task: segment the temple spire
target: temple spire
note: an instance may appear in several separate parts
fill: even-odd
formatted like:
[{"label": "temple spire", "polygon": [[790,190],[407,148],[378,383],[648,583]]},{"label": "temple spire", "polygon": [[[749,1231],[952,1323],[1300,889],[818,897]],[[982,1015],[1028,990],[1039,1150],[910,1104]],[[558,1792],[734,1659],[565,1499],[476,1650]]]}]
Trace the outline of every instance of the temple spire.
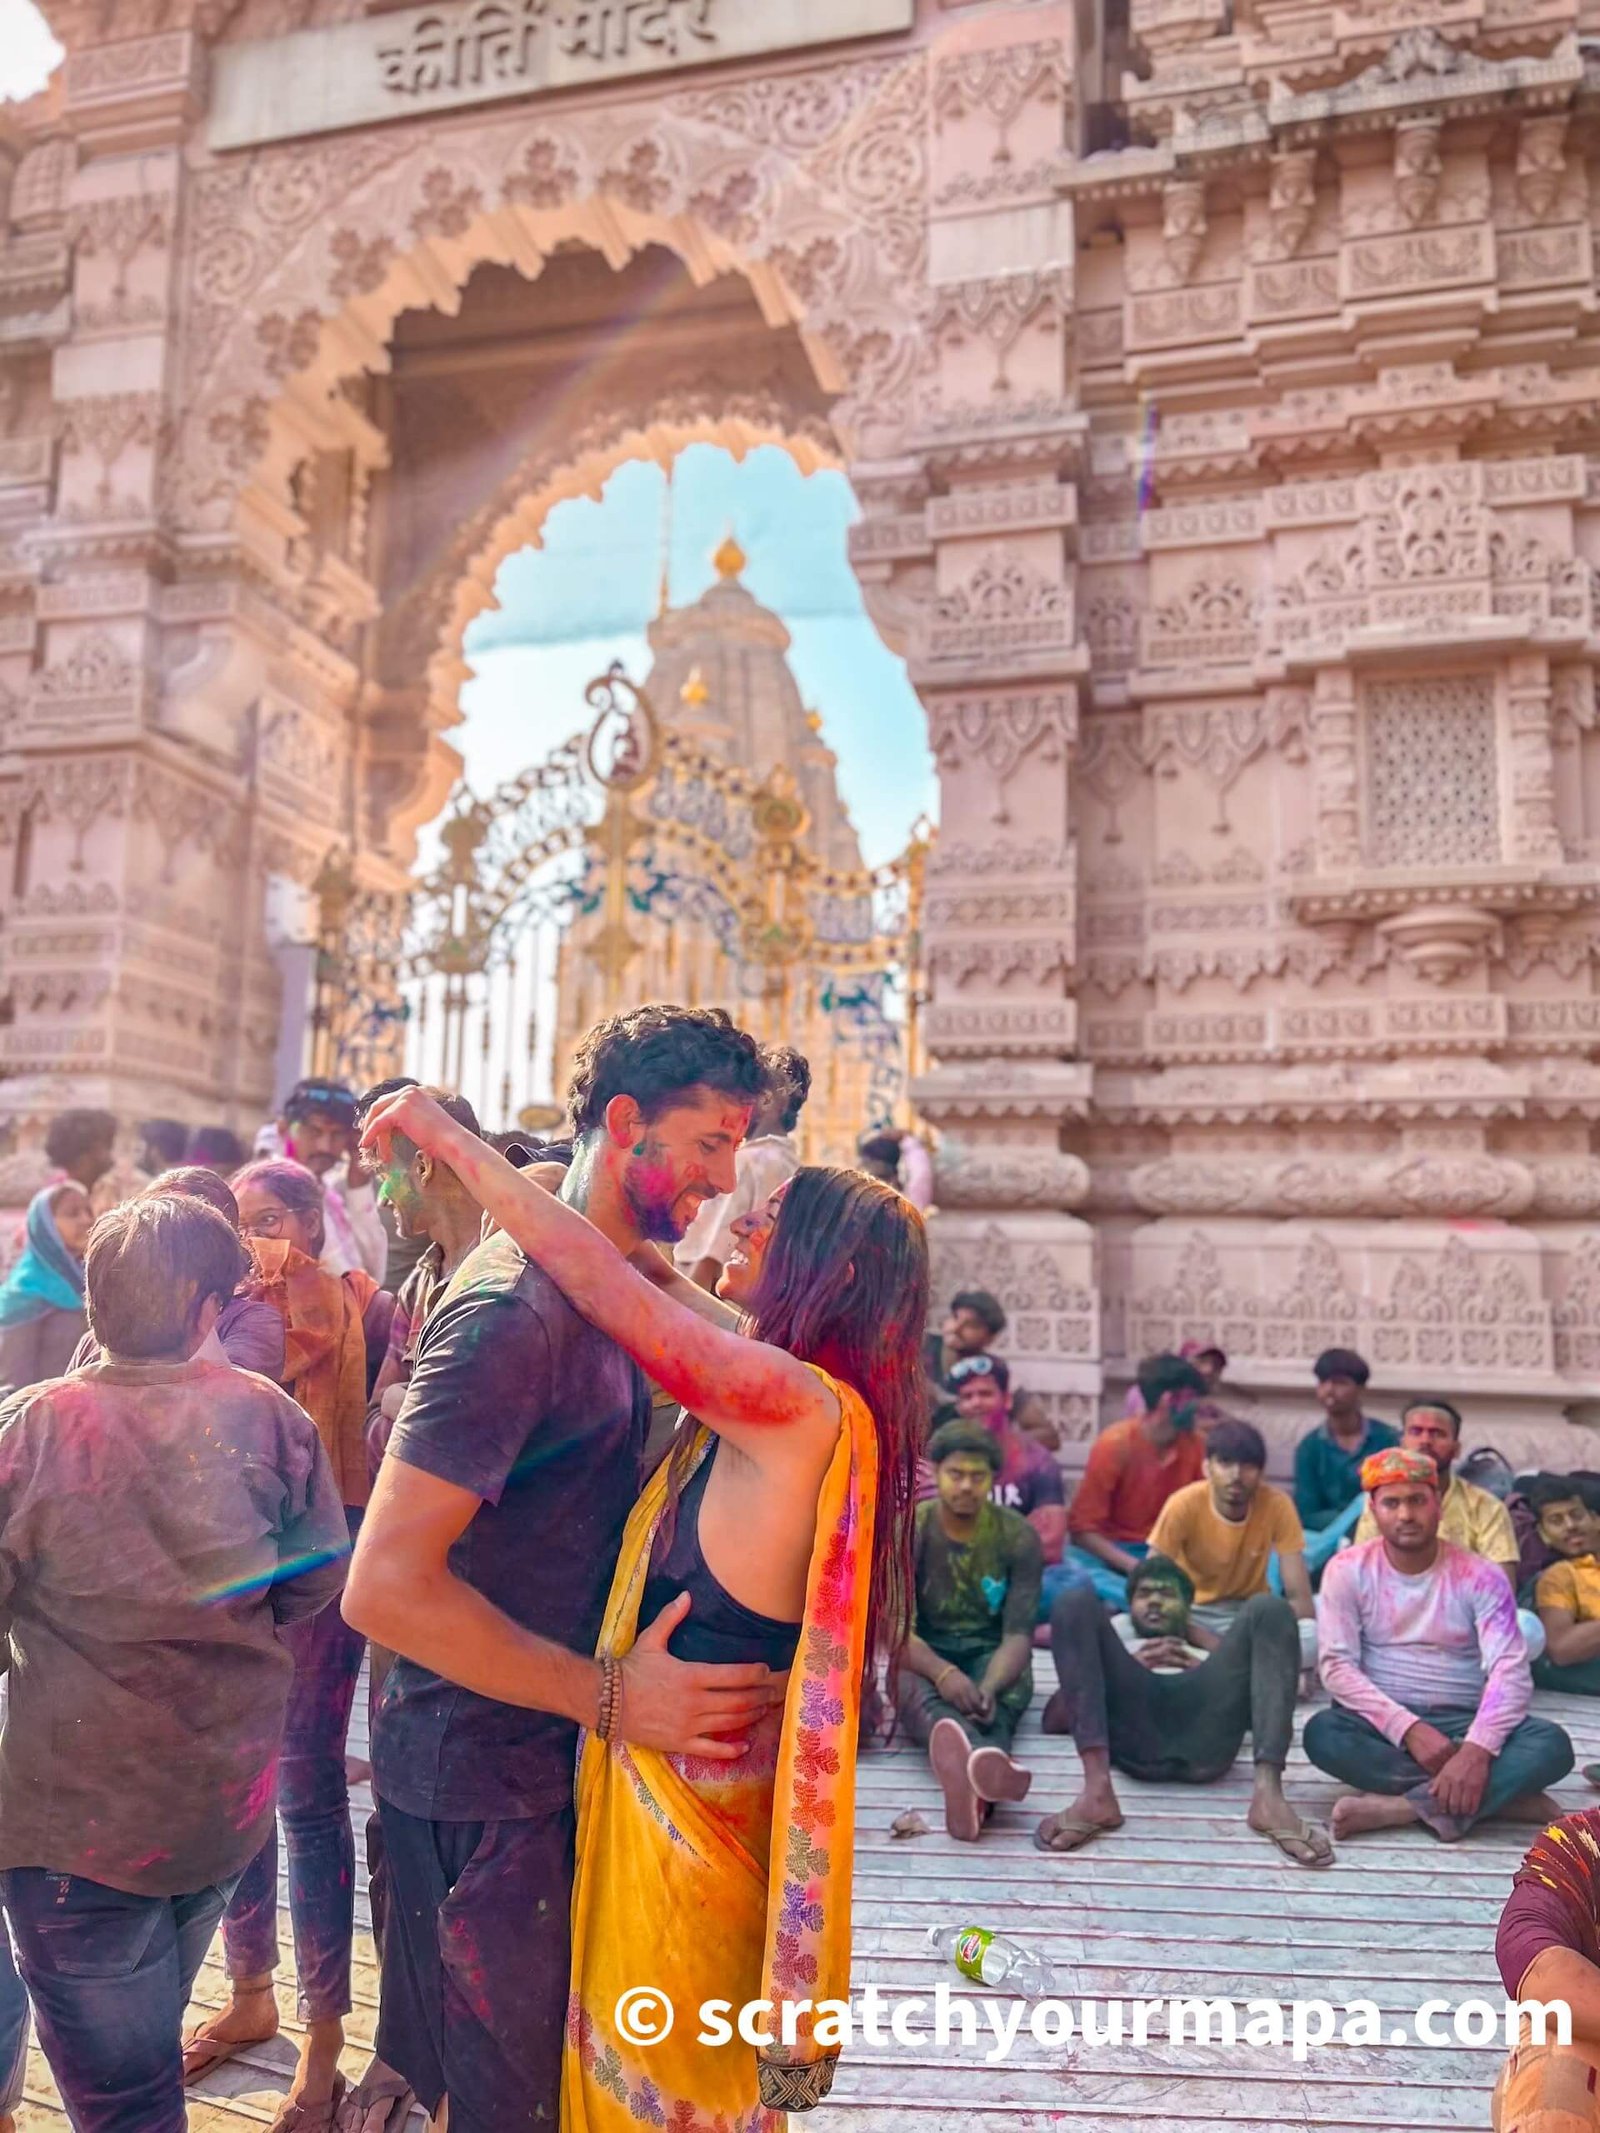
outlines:
[{"label": "temple spire", "polygon": [[748,558],[734,536],[731,526],[712,558],[719,577],[725,582],[738,579],[746,565]]}]

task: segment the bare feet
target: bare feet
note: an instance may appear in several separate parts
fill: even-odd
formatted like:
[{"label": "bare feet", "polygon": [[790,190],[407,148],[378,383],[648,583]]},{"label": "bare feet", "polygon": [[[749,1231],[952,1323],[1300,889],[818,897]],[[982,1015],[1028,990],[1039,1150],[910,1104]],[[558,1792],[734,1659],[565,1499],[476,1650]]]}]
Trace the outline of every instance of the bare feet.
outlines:
[{"label": "bare feet", "polygon": [[1333,1837],[1340,1841],[1359,1834],[1407,1826],[1419,1821],[1416,1811],[1409,1798],[1359,1793],[1342,1795],[1336,1802],[1330,1817]]},{"label": "bare feet", "polygon": [[1032,1773],[1022,1767],[997,1746],[983,1746],[972,1751],[968,1759],[967,1773],[973,1789],[981,1800],[987,1802],[1018,1802],[1026,1797],[1032,1782]]},{"label": "bare feet", "polygon": [[329,2105],[339,2088],[339,2059],[344,2040],[342,2019],[336,2018],[308,2022],[294,2077],[274,2123],[299,2125],[320,2106]]},{"label": "bare feet", "polygon": [[1553,1796],[1544,1791],[1522,1797],[1497,1809],[1494,1819],[1540,1825],[1561,1820],[1568,1811]]},{"label": "bare feet", "polygon": [[1248,1827],[1266,1837],[1293,1863],[1310,1868],[1322,1868],[1332,1864],[1335,1855],[1327,1834],[1320,1826],[1296,1814],[1285,1801],[1275,1813],[1254,1802],[1247,1814]]},{"label": "bare feet", "polygon": [[947,1832],[961,1841],[976,1841],[984,1820],[984,1807],[967,1773],[972,1751],[965,1732],[953,1718],[940,1718],[931,1730],[928,1745],[929,1762],[944,1795]]},{"label": "bare feet", "polygon": [[1081,1848],[1098,1836],[1119,1828],[1123,1824],[1120,1812],[1112,1819],[1084,1820],[1070,1809],[1043,1818],[1037,1826],[1033,1838],[1035,1848],[1042,1851],[1064,1854]]},{"label": "bare feet", "polygon": [[1298,1815],[1284,1796],[1281,1771],[1269,1763],[1257,1763],[1254,1770],[1253,1797],[1247,1816],[1248,1827],[1271,1840],[1291,1862],[1310,1868],[1326,1867],[1333,1862],[1334,1852],[1324,1829]]},{"label": "bare feet", "polygon": [[203,2020],[183,2042],[183,2079],[188,2085],[250,2045],[267,2041],[278,2033],[279,2017],[272,1977],[230,1981],[230,1999],[223,2009]]}]

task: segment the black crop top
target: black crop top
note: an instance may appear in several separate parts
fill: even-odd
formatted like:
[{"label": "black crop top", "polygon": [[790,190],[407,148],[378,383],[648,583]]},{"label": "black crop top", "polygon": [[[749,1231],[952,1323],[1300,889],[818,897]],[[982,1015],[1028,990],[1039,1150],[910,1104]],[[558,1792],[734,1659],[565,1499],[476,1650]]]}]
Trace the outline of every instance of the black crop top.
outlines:
[{"label": "black crop top", "polygon": [[714,1437],[696,1470],[681,1491],[670,1545],[654,1554],[640,1606],[638,1625],[642,1631],[681,1590],[691,1593],[692,1609],[670,1638],[671,1655],[688,1663],[763,1663],[778,1672],[792,1665],[802,1626],[797,1622],[782,1622],[750,1609],[729,1595],[707,1566],[697,1534],[700,1508],[719,1445]]}]

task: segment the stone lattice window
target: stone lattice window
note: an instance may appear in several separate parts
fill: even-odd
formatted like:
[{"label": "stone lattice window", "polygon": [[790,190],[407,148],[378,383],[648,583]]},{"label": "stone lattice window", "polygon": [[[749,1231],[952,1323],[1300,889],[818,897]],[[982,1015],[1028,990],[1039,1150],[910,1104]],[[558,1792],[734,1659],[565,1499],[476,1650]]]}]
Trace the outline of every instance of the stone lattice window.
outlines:
[{"label": "stone lattice window", "polygon": [[1478,676],[1375,683],[1365,694],[1366,752],[1366,857],[1375,866],[1496,864],[1501,856],[1496,712],[1492,682]]}]

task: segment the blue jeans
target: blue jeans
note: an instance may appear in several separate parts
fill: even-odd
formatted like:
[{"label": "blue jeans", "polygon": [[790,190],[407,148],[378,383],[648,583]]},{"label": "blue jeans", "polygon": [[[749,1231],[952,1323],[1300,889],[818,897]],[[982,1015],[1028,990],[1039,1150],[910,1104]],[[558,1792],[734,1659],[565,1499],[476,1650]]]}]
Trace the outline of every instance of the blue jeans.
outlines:
[{"label": "blue jeans", "polygon": [[218,1886],[171,1898],[129,1895],[85,1878],[21,1867],[0,1873],[0,1886],[44,2052],[76,2133],[183,2133],[186,2122],[182,2076],[182,2018],[195,1978],[226,1902],[227,1890]]},{"label": "blue jeans", "polygon": [[[278,1777],[278,1807],[288,1850],[289,1910],[294,1934],[300,2019],[311,2022],[339,2017],[350,2012],[355,1860],[345,1761],[346,1741],[365,1640],[344,1622],[336,1599],[316,1614],[282,1627],[278,1636],[295,1658]],[[228,1974],[233,1980],[263,1976],[277,1968],[278,1844],[276,1823],[240,1880],[223,1923]],[[347,1519],[353,1541],[359,1529],[360,1510],[348,1508]]]},{"label": "blue jeans", "polygon": [[29,2007],[27,1994],[16,1968],[9,1939],[0,1927],[0,2112],[14,2111],[21,2100],[24,2083],[29,2026]]},{"label": "blue jeans", "polygon": [[1066,1548],[1061,1562],[1044,1566],[1042,1573],[1040,1605],[1037,1618],[1040,1623],[1048,1623],[1055,1600],[1068,1591],[1094,1589],[1089,1575],[1074,1558],[1076,1551]]},{"label": "blue jeans", "polygon": [[[1562,1728],[1542,1718],[1526,1717],[1512,1731],[1493,1760],[1480,1806],[1470,1818],[1448,1814],[1434,1802],[1429,1776],[1402,1746],[1391,1743],[1366,1718],[1336,1703],[1313,1713],[1304,1724],[1303,1747],[1313,1765],[1363,1792],[1409,1797],[1421,1822],[1444,1840],[1452,1842],[1511,1802],[1547,1789],[1570,1773],[1574,1760],[1571,1741]],[[1454,1741],[1464,1740],[1477,1712],[1469,1707],[1418,1708],[1414,1715]]]},{"label": "blue jeans", "polygon": [[[1116,1612],[1125,1611],[1127,1604],[1126,1573],[1117,1570],[1088,1551],[1073,1545],[1064,1548],[1061,1565],[1045,1569],[1045,1606],[1042,1619],[1048,1619],[1049,1605],[1056,1592],[1070,1588],[1070,1583],[1086,1578],[1102,1602]],[[1130,1541],[1116,1544],[1131,1557],[1141,1561],[1149,1552],[1148,1542]],[[1070,1570],[1077,1573],[1077,1580],[1063,1581],[1052,1590],[1048,1583],[1052,1575]]]}]

